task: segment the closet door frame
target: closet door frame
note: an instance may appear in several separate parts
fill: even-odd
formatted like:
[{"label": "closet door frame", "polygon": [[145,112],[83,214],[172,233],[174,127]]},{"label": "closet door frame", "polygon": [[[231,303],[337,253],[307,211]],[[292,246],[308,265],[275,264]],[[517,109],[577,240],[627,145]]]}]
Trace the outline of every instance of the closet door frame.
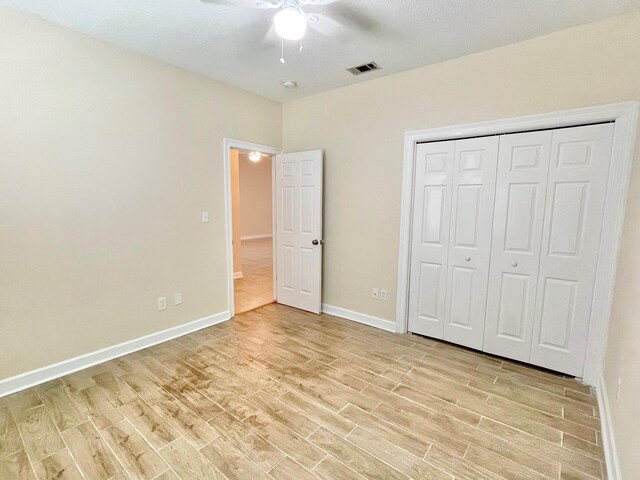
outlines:
[{"label": "closet door frame", "polygon": [[585,364],[582,377],[585,384],[599,387],[602,379],[602,366],[609,324],[616,270],[632,163],[640,102],[625,102],[514,118],[406,132],[404,142],[403,170],[396,317],[396,332],[407,333],[408,319],[408,305],[413,199],[414,167],[416,148],[419,143],[459,139],[473,137],[577,126],[614,121],[613,144],[601,241],[600,245]]}]

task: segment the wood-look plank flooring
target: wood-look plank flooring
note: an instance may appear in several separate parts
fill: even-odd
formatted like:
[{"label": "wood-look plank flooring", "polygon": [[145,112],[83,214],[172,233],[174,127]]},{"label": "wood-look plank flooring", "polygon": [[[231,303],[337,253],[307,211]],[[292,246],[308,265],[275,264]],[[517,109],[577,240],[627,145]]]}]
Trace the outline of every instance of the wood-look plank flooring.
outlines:
[{"label": "wood-look plank flooring", "polygon": [[75,479],[104,480],[145,479],[295,480],[406,479],[464,480],[533,479],[584,480],[605,478],[597,404],[591,390],[573,379],[418,336],[392,334],[327,315],[318,316],[274,304],[238,316],[232,320],[0,399],[0,479]]}]

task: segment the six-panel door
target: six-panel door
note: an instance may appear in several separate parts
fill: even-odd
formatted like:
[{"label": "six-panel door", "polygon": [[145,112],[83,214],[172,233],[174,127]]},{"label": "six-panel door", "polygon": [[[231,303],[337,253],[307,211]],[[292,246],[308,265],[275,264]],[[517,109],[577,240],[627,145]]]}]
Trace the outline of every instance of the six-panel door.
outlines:
[{"label": "six-panel door", "polygon": [[444,340],[481,350],[483,342],[490,256],[491,234],[493,216],[498,145],[498,137],[482,137],[455,141],[454,151],[449,248],[447,271],[446,306],[444,329]]},{"label": "six-panel door", "polygon": [[276,290],[277,302],[316,313],[321,312],[322,244],[322,198],[323,164],[322,151],[310,151],[276,155],[276,162],[276,234]]},{"label": "six-panel door", "polygon": [[497,181],[491,250],[491,266],[488,291],[484,340],[484,351],[526,362],[529,361],[533,326],[545,204],[552,131],[541,131],[501,136],[498,159]]}]

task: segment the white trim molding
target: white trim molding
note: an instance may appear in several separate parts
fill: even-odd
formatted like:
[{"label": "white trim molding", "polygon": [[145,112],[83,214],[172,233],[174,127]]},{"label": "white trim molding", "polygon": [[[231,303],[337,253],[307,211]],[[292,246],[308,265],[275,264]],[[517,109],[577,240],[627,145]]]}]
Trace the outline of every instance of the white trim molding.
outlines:
[{"label": "white trim molding", "polygon": [[601,379],[600,384],[596,391],[601,424],[601,435],[607,473],[609,480],[622,480],[613,427],[607,392],[604,379]]},{"label": "white trim molding", "polygon": [[269,233],[267,234],[250,235],[244,236],[239,237],[242,241],[246,240],[250,240],[268,238],[272,238],[274,234]]},{"label": "white trim molding", "polygon": [[225,311],[181,325],[157,332],[112,346],[63,361],[5,379],[0,380],[0,398],[5,396],[63,376],[134,352],[190,333],[208,327],[221,323],[230,319],[229,311]]},{"label": "white trim molding", "polygon": [[396,323],[391,321],[365,314],[326,304],[322,303],[322,313],[339,317],[390,332],[396,332]]},{"label": "white trim molding", "polygon": [[[227,293],[229,314],[232,318],[235,314],[234,307],[234,287],[233,246],[232,207],[231,174],[231,149],[237,149],[251,151],[257,151],[272,155],[282,153],[282,148],[258,144],[227,138],[223,138],[223,145],[224,177],[224,198],[225,220],[226,245],[227,267]],[[272,162],[272,180],[274,177],[275,162]],[[274,270],[274,298],[276,289],[275,276],[275,267]],[[273,262],[276,263],[275,250],[275,241],[274,243],[274,251]]]},{"label": "white trim molding", "polygon": [[398,333],[406,333],[408,326],[408,301],[411,240],[411,227],[414,175],[414,164],[416,145],[423,142],[450,140],[462,138],[566,127],[605,122],[615,122],[608,188],[593,300],[588,344],[583,377],[584,382],[592,386],[598,386],[602,375],[602,366],[606,344],[618,256],[633,156],[634,143],[637,132],[639,102],[627,102],[550,113],[409,132],[405,132],[404,145],[400,231],[396,320]]}]

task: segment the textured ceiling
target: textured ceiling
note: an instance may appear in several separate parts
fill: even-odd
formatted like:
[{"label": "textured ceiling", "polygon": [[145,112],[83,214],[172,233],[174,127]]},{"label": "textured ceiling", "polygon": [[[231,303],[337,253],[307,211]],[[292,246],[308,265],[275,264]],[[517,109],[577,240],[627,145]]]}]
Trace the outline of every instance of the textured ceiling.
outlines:
[{"label": "textured ceiling", "polygon": [[[285,43],[287,63],[279,63],[280,43],[271,25],[275,11],[255,9],[255,0],[0,0],[0,5],[12,6],[95,37],[247,90],[279,100],[287,100],[508,44],[574,26],[625,13],[640,8],[640,0],[336,0],[326,5],[306,7],[307,11],[319,14],[321,18],[306,35],[302,54],[294,41]],[[375,60],[383,69],[354,78],[345,68]],[[300,87],[287,91],[280,83],[284,80],[295,80]]]}]

